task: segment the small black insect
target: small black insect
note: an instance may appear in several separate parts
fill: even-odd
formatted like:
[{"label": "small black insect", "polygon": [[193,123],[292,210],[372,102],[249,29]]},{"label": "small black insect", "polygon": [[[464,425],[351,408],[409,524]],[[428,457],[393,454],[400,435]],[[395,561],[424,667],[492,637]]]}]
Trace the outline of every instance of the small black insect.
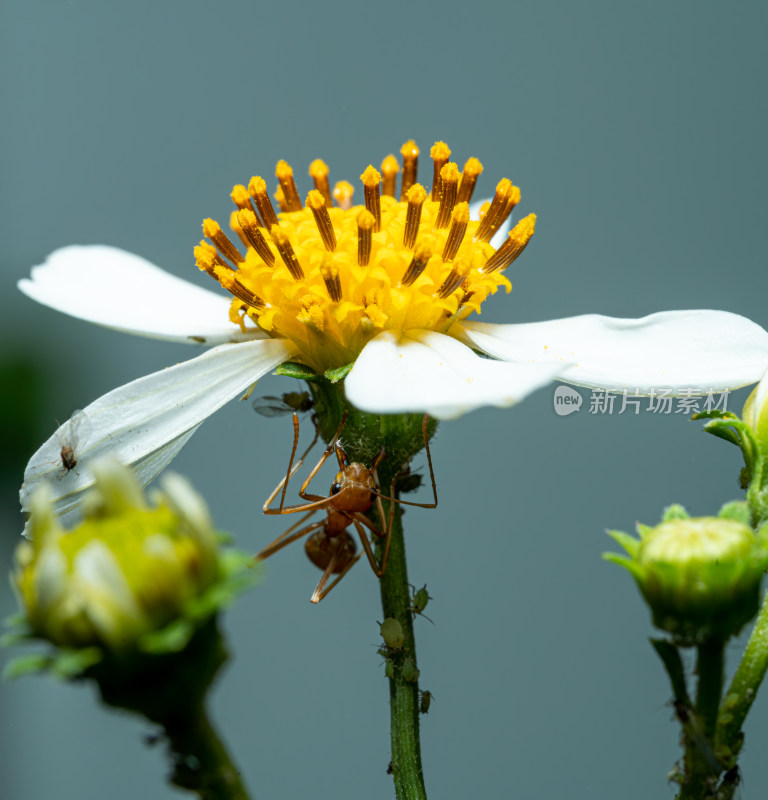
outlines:
[{"label": "small black insect", "polygon": [[257,414],[267,417],[274,417],[281,416],[294,412],[305,412],[311,410],[314,405],[314,400],[308,392],[290,392],[282,394],[280,397],[272,396],[265,396],[254,399],[252,405]]}]

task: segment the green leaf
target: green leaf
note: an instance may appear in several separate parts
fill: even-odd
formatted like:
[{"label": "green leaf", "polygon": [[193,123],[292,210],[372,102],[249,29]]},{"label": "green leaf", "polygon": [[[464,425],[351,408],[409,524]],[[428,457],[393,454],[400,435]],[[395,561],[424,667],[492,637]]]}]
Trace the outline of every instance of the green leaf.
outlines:
[{"label": "green leaf", "polygon": [[284,376],[295,378],[308,381],[318,381],[323,377],[316,373],[309,367],[298,362],[293,362],[289,361],[282,364],[275,370],[274,374]]},{"label": "green leaf", "polygon": [[325,370],[324,377],[332,383],[336,383],[345,378],[354,365],[354,361],[342,367]]}]

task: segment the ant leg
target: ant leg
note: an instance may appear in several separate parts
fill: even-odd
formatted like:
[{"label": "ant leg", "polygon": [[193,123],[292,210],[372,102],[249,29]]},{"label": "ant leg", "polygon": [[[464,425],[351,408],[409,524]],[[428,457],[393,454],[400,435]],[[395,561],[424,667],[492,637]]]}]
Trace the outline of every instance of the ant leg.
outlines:
[{"label": "ant leg", "polygon": [[[362,522],[362,517],[358,517],[356,512],[352,519],[367,557],[370,565],[375,575],[380,578],[384,573],[384,569],[379,567],[377,563],[368,537],[365,532]],[[372,525],[367,519],[366,522]]]},{"label": "ant leg", "polygon": [[332,573],[336,563],[338,552],[337,550],[323,574],[315,589],[311,598],[312,603],[319,603],[341,580],[361,557],[362,553],[355,556],[344,569],[332,582],[326,589],[325,584]]},{"label": "ant leg", "polygon": [[427,426],[429,417],[426,413],[423,418],[422,427],[423,438],[428,462],[433,492],[434,502],[430,503],[418,503],[409,501],[405,501],[398,498],[388,497],[384,495],[380,495],[382,499],[396,502],[405,505],[423,508],[437,508],[438,502],[436,484],[427,433]]},{"label": "ant leg", "polygon": [[[319,501],[323,500],[327,504],[331,498],[307,493],[307,489],[328,458],[335,452],[341,468],[344,466],[337,448],[339,448],[338,440],[349,413],[345,411],[340,424],[333,438],[323,453],[319,461],[303,483],[299,491],[299,495],[302,499],[314,501],[318,501],[316,504],[319,508]],[[309,505],[303,507],[309,508]],[[342,448],[341,453],[344,453]]]},{"label": "ant leg", "polygon": [[[315,425],[315,435],[310,445],[304,452],[301,457],[295,465],[293,463],[298,444],[299,430],[299,424],[298,415],[294,412],[293,416],[294,436],[294,441],[290,460],[287,473],[267,499],[262,507],[265,514],[281,514],[286,513],[284,504],[288,481],[298,471],[307,455],[316,443],[319,437],[319,433]],[[269,509],[269,505],[273,502],[278,493],[282,489],[281,501],[279,509]]]},{"label": "ant leg", "polygon": [[264,560],[280,550],[289,544],[323,527],[326,522],[315,522],[305,527],[294,533],[295,529],[306,521],[314,513],[313,509],[261,551],[255,555],[255,559]]}]

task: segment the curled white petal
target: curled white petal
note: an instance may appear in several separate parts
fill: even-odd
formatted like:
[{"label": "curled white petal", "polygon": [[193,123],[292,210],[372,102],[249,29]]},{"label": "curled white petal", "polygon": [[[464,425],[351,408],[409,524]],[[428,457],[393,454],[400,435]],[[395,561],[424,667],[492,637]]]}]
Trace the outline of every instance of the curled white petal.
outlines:
[{"label": "curled white petal", "polygon": [[563,369],[562,365],[529,365],[509,364],[480,357],[455,339],[433,331],[413,330],[399,335],[391,331],[384,331],[366,345],[345,381],[347,399],[360,409],[376,413],[426,412],[439,419],[451,419],[485,405],[508,406],[518,402],[535,390],[549,383]]},{"label": "curled white petal", "polygon": [[168,464],[204,420],[231,399],[240,394],[270,370],[291,357],[295,353],[293,345],[283,340],[260,340],[216,347],[198,357],[141,378],[111,391],[83,409],[89,420],[90,434],[80,442],[76,453],[77,465],[67,472],[62,465],[59,438],[55,432],[31,458],[27,466],[20,494],[22,510],[28,510],[31,494],[41,481],[47,480],[52,484],[54,504],[65,525],[79,518],[78,507],[83,492],[94,484],[88,464],[107,454],[134,468],[140,483],[145,486]]},{"label": "curled white petal", "polygon": [[469,322],[453,329],[466,343],[494,357],[508,361],[533,364],[554,363],[571,364],[560,376],[560,380],[584,386],[646,394],[662,387],[680,395],[690,392],[698,394],[735,388],[757,382],[768,367],[768,332],[747,318],[727,312],[707,310],[661,312],[638,319],[624,319],[595,315],[586,315],[545,322],[503,325]]},{"label": "curled white petal", "polygon": [[[493,247],[498,249],[504,241],[512,225],[512,215],[510,215],[491,238],[490,243]],[[479,219],[480,210],[483,204],[491,201],[493,198],[486,198],[476,201],[470,204],[469,209],[471,219],[475,220]]]},{"label": "curled white petal", "polygon": [[264,338],[265,334],[254,327],[246,333],[229,321],[230,298],[204,289],[170,274],[138,256],[110,246],[67,246],[50,254],[43,265],[32,267],[31,278],[19,280],[18,288],[31,299],[74,317],[120,331],[164,340],[211,345]]}]

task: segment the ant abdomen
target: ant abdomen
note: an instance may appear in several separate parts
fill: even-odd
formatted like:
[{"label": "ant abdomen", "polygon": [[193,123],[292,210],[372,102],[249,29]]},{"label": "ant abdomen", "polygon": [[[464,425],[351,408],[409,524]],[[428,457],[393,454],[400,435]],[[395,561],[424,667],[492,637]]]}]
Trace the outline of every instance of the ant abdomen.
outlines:
[{"label": "ant abdomen", "polygon": [[309,536],[305,543],[305,552],[312,563],[320,569],[324,571],[330,567],[330,573],[342,573],[354,559],[356,552],[356,543],[349,533],[343,531],[338,535],[329,537],[324,530],[320,530]]}]

